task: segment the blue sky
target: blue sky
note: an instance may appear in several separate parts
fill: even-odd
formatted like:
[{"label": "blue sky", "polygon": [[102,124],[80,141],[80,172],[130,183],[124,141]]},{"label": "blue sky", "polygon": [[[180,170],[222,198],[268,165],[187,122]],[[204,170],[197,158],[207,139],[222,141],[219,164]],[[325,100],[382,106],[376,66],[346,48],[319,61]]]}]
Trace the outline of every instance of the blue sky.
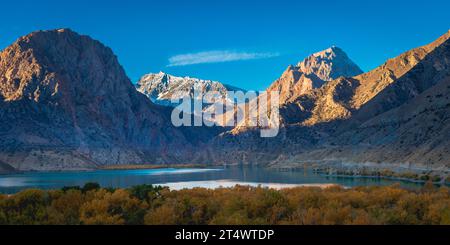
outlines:
[{"label": "blue sky", "polygon": [[205,1],[172,0],[160,1],[129,0],[125,1],[97,1],[93,0],[63,1],[42,0],[38,1],[24,0],[3,2],[0,18],[0,49],[4,48],[21,36],[35,30],[50,29],[66,27],[99,40],[113,49],[133,82],[146,73],[163,71],[180,76],[188,76],[221,81],[244,89],[263,90],[284,71],[289,64],[295,64],[309,54],[335,45],[341,47],[363,70],[367,71],[381,64],[387,59],[407,50],[432,41],[450,29],[449,1],[438,1],[434,0],[420,1],[371,0],[367,1],[298,1],[242,1],[227,0]]}]

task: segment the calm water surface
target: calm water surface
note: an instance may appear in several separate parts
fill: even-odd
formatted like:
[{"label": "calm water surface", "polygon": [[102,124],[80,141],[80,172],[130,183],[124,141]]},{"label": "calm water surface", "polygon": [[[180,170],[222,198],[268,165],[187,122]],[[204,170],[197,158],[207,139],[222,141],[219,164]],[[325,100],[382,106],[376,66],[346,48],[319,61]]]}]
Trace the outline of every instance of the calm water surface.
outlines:
[{"label": "calm water surface", "polygon": [[347,187],[377,185],[390,185],[396,183],[400,183],[403,187],[412,188],[418,188],[422,186],[421,184],[390,180],[371,178],[354,178],[328,177],[320,175],[307,171],[291,171],[287,172],[261,168],[235,168],[189,169],[168,169],[134,170],[104,170],[80,172],[33,172],[21,174],[7,175],[0,175],[0,193],[15,193],[25,189],[33,188],[46,189],[57,189],[67,186],[81,186],[88,182],[97,182],[103,187],[127,188],[128,187],[143,184],[157,184],[168,186],[173,189],[178,189],[199,187],[212,188],[233,186],[237,184],[255,186],[259,185],[278,188],[308,185],[317,186],[331,184],[338,184]]}]

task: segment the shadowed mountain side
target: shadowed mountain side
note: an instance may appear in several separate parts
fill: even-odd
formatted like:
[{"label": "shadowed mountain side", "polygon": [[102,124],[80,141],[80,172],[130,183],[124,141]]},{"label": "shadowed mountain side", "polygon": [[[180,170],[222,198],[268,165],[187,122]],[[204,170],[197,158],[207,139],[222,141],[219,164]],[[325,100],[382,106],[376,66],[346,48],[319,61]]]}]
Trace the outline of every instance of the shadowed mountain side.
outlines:
[{"label": "shadowed mountain side", "polygon": [[[221,135],[216,141],[229,143],[230,147],[239,153],[251,148],[247,155],[266,155],[279,152],[263,159],[270,159],[264,162],[285,165],[290,163],[310,161],[376,162],[399,163],[412,163],[423,166],[431,164],[438,166],[449,166],[448,141],[448,98],[450,94],[446,84],[450,76],[450,48],[449,43],[450,31],[436,41],[428,45],[407,52],[368,73],[352,78],[341,78],[328,82],[322,87],[299,97],[294,101],[281,108],[280,114],[284,125],[280,135],[274,138],[264,139],[259,138],[258,129],[252,128],[242,128]],[[428,108],[419,118],[417,110],[424,96],[439,97],[439,101],[431,101]],[[411,115],[407,123],[399,119],[395,122],[395,110]],[[245,163],[244,159],[236,159],[235,163]],[[387,124],[381,123],[388,119],[394,122]],[[409,102],[415,106],[406,106]],[[365,91],[361,88],[372,88]],[[386,72],[392,76],[386,77]],[[376,118],[386,118],[380,121]],[[235,145],[243,146],[238,149]],[[271,160],[277,157],[277,161]]]},{"label": "shadowed mountain side", "polygon": [[413,68],[394,83],[389,86],[357,111],[351,119],[341,124],[336,137],[331,139],[333,145],[370,145],[370,152],[378,152],[364,154],[366,158],[379,161],[391,158],[391,161],[400,162],[399,161],[420,163],[428,166],[437,165],[443,165],[450,167],[449,141],[450,133],[449,129],[450,101],[450,40],[447,40],[429,54]]},{"label": "shadowed mountain side", "polygon": [[186,162],[192,155],[195,142],[190,140],[182,131],[171,124],[169,109],[154,104],[146,97],[137,91],[128,78],[111,50],[99,42],[66,29],[49,31],[38,31],[21,38],[3,51],[0,56],[0,95],[2,99],[0,114],[0,160],[19,170],[50,170],[95,168],[101,165],[119,164],[168,163]]},{"label": "shadowed mountain side", "polygon": [[[329,82],[322,87],[314,90],[309,94],[300,96],[291,103],[287,105],[292,112],[292,107],[298,107],[302,115],[294,115],[291,113],[285,115],[281,113],[284,122],[301,124],[307,126],[350,118],[354,116],[354,112],[358,110],[367,103],[384,107],[384,111],[397,106],[406,101],[404,99],[390,105],[391,101],[375,98],[379,94],[392,84],[399,84],[393,86],[403,86],[405,82],[396,82],[413,68],[417,67],[414,71],[409,74],[410,79],[414,79],[424,87],[409,96],[415,96],[419,92],[423,92],[424,89],[436,83],[420,80],[422,79],[428,80],[432,78],[437,71],[436,76],[442,75],[445,71],[445,67],[441,65],[442,61],[438,60],[447,58],[448,53],[448,40],[450,37],[450,31],[449,31],[431,44],[408,51],[395,58],[389,60],[378,68],[361,75],[351,78],[340,78]],[[383,111],[383,110],[376,112],[374,106],[368,106],[363,113],[358,113],[361,118],[363,114],[367,119]],[[421,67],[428,69],[423,71],[417,66],[420,62]],[[429,57],[428,61],[421,62],[425,57]],[[433,52],[437,47],[441,51]],[[425,74],[413,78],[422,72]],[[434,68],[435,64],[438,68]]]},{"label": "shadowed mountain side", "polygon": [[[364,163],[368,162],[377,164],[386,163],[393,167],[408,164],[407,167],[412,167],[425,169],[446,170],[450,169],[450,142],[448,138],[450,134],[450,78],[446,78],[421,94],[402,105],[373,118],[358,126],[349,127],[345,130],[334,134],[323,142],[312,147],[306,151],[293,155],[284,153],[278,160],[272,162],[273,166],[287,166],[304,162],[337,162]],[[343,121],[342,126],[350,122]]]},{"label": "shadowed mountain side", "polygon": [[450,40],[448,39],[428,54],[427,56],[404,75],[388,86],[368,102],[361,107],[358,112],[352,118],[352,120],[363,122],[369,119],[393,108],[397,107],[420,94],[441,81],[448,79],[450,76]]},{"label": "shadowed mountain side", "polygon": [[15,169],[8,164],[1,162],[0,163],[0,174],[5,174],[12,173],[16,172],[16,169]]}]

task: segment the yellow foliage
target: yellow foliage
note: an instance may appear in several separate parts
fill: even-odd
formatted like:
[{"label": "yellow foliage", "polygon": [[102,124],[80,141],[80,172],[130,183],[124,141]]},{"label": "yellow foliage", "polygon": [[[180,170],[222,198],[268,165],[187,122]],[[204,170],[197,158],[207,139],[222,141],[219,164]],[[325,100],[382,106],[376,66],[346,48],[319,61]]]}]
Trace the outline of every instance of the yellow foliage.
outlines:
[{"label": "yellow foliage", "polygon": [[221,188],[213,190],[198,188],[189,190],[171,191],[166,188],[153,188],[148,185],[127,190],[123,189],[112,190],[94,189],[86,192],[74,189],[55,191],[27,190],[11,196],[0,195],[0,224],[94,224],[111,225],[134,224],[170,224],[179,225],[224,224],[228,225],[243,224],[287,224],[310,225],[331,225],[396,224],[426,224],[439,225],[450,224],[450,195],[448,187],[432,188],[428,186],[422,190],[406,190],[398,186],[380,187],[360,187],[349,189],[335,187],[326,189],[303,187],[279,190],[257,187],[237,186],[233,188]]}]

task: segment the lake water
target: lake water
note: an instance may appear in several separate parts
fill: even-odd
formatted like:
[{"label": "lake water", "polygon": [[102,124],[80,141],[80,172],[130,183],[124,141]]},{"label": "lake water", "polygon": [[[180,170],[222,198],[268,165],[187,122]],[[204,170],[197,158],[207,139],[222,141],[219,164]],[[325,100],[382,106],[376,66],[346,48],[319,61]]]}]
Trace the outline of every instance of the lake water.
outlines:
[{"label": "lake water", "polygon": [[347,187],[377,185],[390,185],[396,183],[400,183],[403,187],[410,188],[416,188],[421,187],[421,184],[391,180],[372,178],[354,178],[332,177],[324,176],[307,171],[280,171],[271,169],[257,168],[234,168],[188,169],[162,169],[140,170],[105,170],[78,172],[32,172],[20,174],[8,175],[0,175],[0,193],[5,193],[9,194],[18,192],[24,189],[34,188],[45,189],[57,189],[67,186],[81,186],[88,182],[97,182],[103,187],[126,188],[132,186],[144,184],[155,184],[167,186],[173,189],[179,189],[199,187],[209,188],[226,187],[230,187],[238,184],[256,186],[260,185],[273,188],[282,188],[300,186],[325,186],[331,184],[338,184]]}]

